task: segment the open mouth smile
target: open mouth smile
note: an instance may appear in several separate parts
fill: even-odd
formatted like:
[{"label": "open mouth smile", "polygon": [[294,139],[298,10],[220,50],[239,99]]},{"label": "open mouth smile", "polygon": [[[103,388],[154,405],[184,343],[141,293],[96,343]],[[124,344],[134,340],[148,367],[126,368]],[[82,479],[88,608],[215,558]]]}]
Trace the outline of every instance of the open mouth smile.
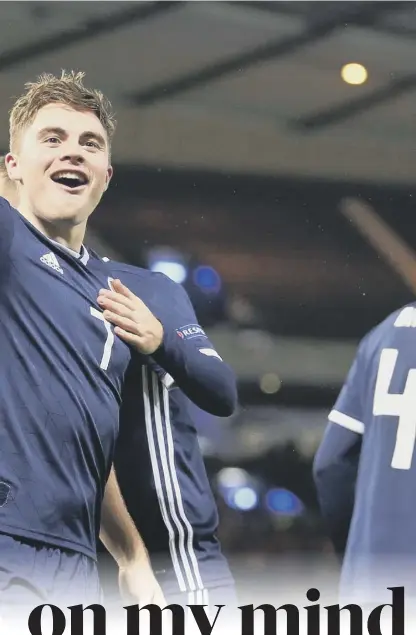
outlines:
[{"label": "open mouth smile", "polygon": [[51,179],[55,182],[71,190],[79,189],[88,184],[88,178],[83,172],[75,170],[62,170],[51,175]]}]

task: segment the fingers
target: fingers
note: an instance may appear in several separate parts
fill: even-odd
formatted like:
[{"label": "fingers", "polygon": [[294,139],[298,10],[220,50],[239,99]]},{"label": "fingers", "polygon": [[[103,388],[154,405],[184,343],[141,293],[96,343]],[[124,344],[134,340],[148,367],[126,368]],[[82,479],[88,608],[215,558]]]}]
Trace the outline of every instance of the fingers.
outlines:
[{"label": "fingers", "polygon": [[101,306],[106,306],[106,301],[109,300],[119,303],[133,311],[143,309],[147,310],[147,307],[141,299],[134,294],[124,285],[118,280],[114,280],[111,284],[113,290],[101,288],[99,292],[97,300]]},{"label": "fingers", "polygon": [[104,317],[106,317],[105,313],[107,312],[124,317],[132,317],[134,310],[127,306],[117,301],[112,300],[109,298],[102,298],[98,297],[98,302],[104,311]]},{"label": "fingers", "polygon": [[155,594],[155,596],[153,600],[153,604],[154,603],[162,608],[167,606],[167,602],[161,590],[158,590]]},{"label": "fingers", "polygon": [[137,324],[134,320],[127,316],[125,316],[109,310],[105,310],[103,313],[103,317],[108,321],[112,323],[114,326],[130,332],[130,334],[134,337],[138,335],[138,329]]},{"label": "fingers", "polygon": [[114,331],[117,336],[121,339],[128,344],[133,345],[137,344],[138,339],[137,341],[138,336],[118,326],[115,326]]},{"label": "fingers", "polygon": [[163,327],[161,323],[151,312],[144,302],[135,295],[124,285],[118,279],[111,282],[112,290],[106,289],[101,289],[97,298],[97,302],[102,310],[104,319],[114,326],[114,331],[122,340],[131,345],[142,354],[150,355],[159,348],[163,340]]},{"label": "fingers", "polygon": [[118,279],[116,279],[112,281],[112,288],[118,293],[129,299],[134,299],[132,298],[137,297]]},{"label": "fingers", "polygon": [[101,306],[107,306],[109,301],[117,303],[124,306],[132,311],[135,309],[134,304],[131,299],[117,292],[112,291],[104,289],[101,289],[98,296],[97,301]]}]

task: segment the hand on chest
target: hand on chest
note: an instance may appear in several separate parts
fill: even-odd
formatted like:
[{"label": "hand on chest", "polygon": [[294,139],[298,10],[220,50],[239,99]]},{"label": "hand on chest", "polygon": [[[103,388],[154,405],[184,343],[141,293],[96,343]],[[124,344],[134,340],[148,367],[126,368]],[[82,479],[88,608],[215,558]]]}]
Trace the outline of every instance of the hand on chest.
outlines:
[{"label": "hand on chest", "polygon": [[103,312],[97,302],[99,290],[104,287],[109,287],[110,279],[105,271],[95,270],[72,258],[60,257],[59,253],[45,249],[40,249],[36,257],[21,259],[16,268],[14,302],[21,318],[31,328],[50,340],[49,348],[54,350],[59,360],[65,354],[77,360],[86,373],[91,368],[91,372],[104,373],[112,380],[121,380],[130,357],[129,348],[115,335],[113,326],[104,319]]}]

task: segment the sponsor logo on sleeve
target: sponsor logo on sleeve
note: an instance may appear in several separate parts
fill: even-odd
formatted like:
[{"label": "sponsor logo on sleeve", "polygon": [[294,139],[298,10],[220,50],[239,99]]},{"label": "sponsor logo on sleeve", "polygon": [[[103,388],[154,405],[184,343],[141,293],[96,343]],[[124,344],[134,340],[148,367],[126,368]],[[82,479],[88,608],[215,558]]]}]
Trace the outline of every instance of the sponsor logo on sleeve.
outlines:
[{"label": "sponsor logo on sleeve", "polygon": [[207,338],[207,337],[203,329],[199,325],[195,324],[191,324],[180,328],[176,330],[177,335],[182,339],[185,340],[196,338]]}]

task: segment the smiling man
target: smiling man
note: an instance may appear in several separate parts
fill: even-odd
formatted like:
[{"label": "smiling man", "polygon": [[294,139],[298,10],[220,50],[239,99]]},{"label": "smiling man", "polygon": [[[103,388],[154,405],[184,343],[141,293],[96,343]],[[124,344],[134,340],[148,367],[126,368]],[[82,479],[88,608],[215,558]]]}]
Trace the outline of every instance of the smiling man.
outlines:
[{"label": "smiling man", "polygon": [[[108,279],[120,277],[124,284],[115,278],[111,283],[112,289],[101,288],[97,300],[104,317],[114,325],[114,334],[130,346],[133,353],[124,381],[120,436],[115,461],[124,497],[136,525],[144,539],[165,596],[170,602],[214,604],[219,601],[235,602],[234,583],[216,536],[218,517],[199,446],[189,401],[218,416],[230,416],[236,407],[237,397],[234,373],[220,357],[199,325],[188,296],[183,288],[161,275],[119,263],[103,261],[92,253],[87,266],[94,267],[92,260],[98,260]],[[85,251],[81,243],[85,229],[82,193],[92,184],[93,188],[106,187],[109,161],[101,161],[107,139],[87,116],[81,128],[78,113],[65,104],[65,127],[61,127],[61,104],[51,103],[35,119],[36,126],[26,137],[25,155],[19,165],[16,179],[14,157],[8,157],[10,178],[0,160],[0,190],[31,222],[53,238],[57,223],[64,229],[59,246],[80,261]],[[153,577],[145,560],[133,585],[145,599],[152,593]],[[63,167],[55,160],[59,153],[72,147],[75,156],[79,153],[78,146],[85,147],[85,159]],[[112,499],[106,492],[101,536],[109,550],[113,546],[108,536],[107,501]],[[108,331],[107,356],[113,345],[113,331]],[[172,478],[175,484],[175,500],[171,500],[169,489]],[[70,196],[64,199],[59,197],[55,184]],[[163,408],[154,395],[159,390],[163,396]],[[141,592],[150,577],[149,594]],[[119,495],[112,471],[109,483],[114,480],[115,491]],[[36,179],[30,161],[37,165]],[[69,242],[65,223],[72,232]],[[177,518],[176,497],[181,510]],[[51,209],[50,201],[55,201],[57,209]],[[52,265],[52,251],[46,259]],[[158,478],[160,461],[164,467]],[[42,168],[48,178],[43,182]],[[31,193],[24,189],[29,182]],[[51,215],[59,210],[55,221]]]},{"label": "smiling man", "polygon": [[[127,508],[146,545],[151,561],[167,602],[183,604],[204,603],[209,606],[226,603],[227,607],[236,603],[234,583],[217,538],[218,514],[205,469],[194,422],[195,411],[189,401],[219,417],[231,415],[236,407],[237,395],[234,373],[218,354],[200,326],[190,301],[184,289],[161,274],[106,259],[109,275],[120,277],[125,284],[116,279],[112,281],[112,291],[101,289],[97,300],[107,320],[114,324],[116,334],[129,344],[134,351],[124,379],[120,415],[120,430],[114,460],[114,465]],[[150,342],[151,356],[145,355],[149,345],[141,329],[149,312],[158,317],[160,327],[152,332],[162,341]],[[10,180],[0,157],[0,194],[16,202],[16,188]],[[181,509],[180,513],[174,511],[175,501]],[[171,479],[176,484],[171,491]]]},{"label": "smiling man", "polygon": [[[4,159],[9,178],[15,185],[18,211],[0,197],[0,602],[9,608],[24,603],[32,606],[46,601],[85,602],[98,600],[99,586],[96,562],[96,544],[101,522],[101,537],[119,565],[121,586],[136,602],[164,600],[153,576],[142,541],[126,511],[111,467],[117,434],[122,380],[130,358],[130,349],[114,332],[97,302],[99,290],[108,286],[108,266],[90,255],[83,245],[87,223],[111,180],[110,146],[115,127],[110,105],[100,92],[84,87],[82,74],[64,72],[60,78],[45,74],[37,82],[27,85],[24,93],[16,102],[10,114],[10,151]],[[145,346],[151,351],[151,338],[159,323],[151,314],[147,316]]]}]

